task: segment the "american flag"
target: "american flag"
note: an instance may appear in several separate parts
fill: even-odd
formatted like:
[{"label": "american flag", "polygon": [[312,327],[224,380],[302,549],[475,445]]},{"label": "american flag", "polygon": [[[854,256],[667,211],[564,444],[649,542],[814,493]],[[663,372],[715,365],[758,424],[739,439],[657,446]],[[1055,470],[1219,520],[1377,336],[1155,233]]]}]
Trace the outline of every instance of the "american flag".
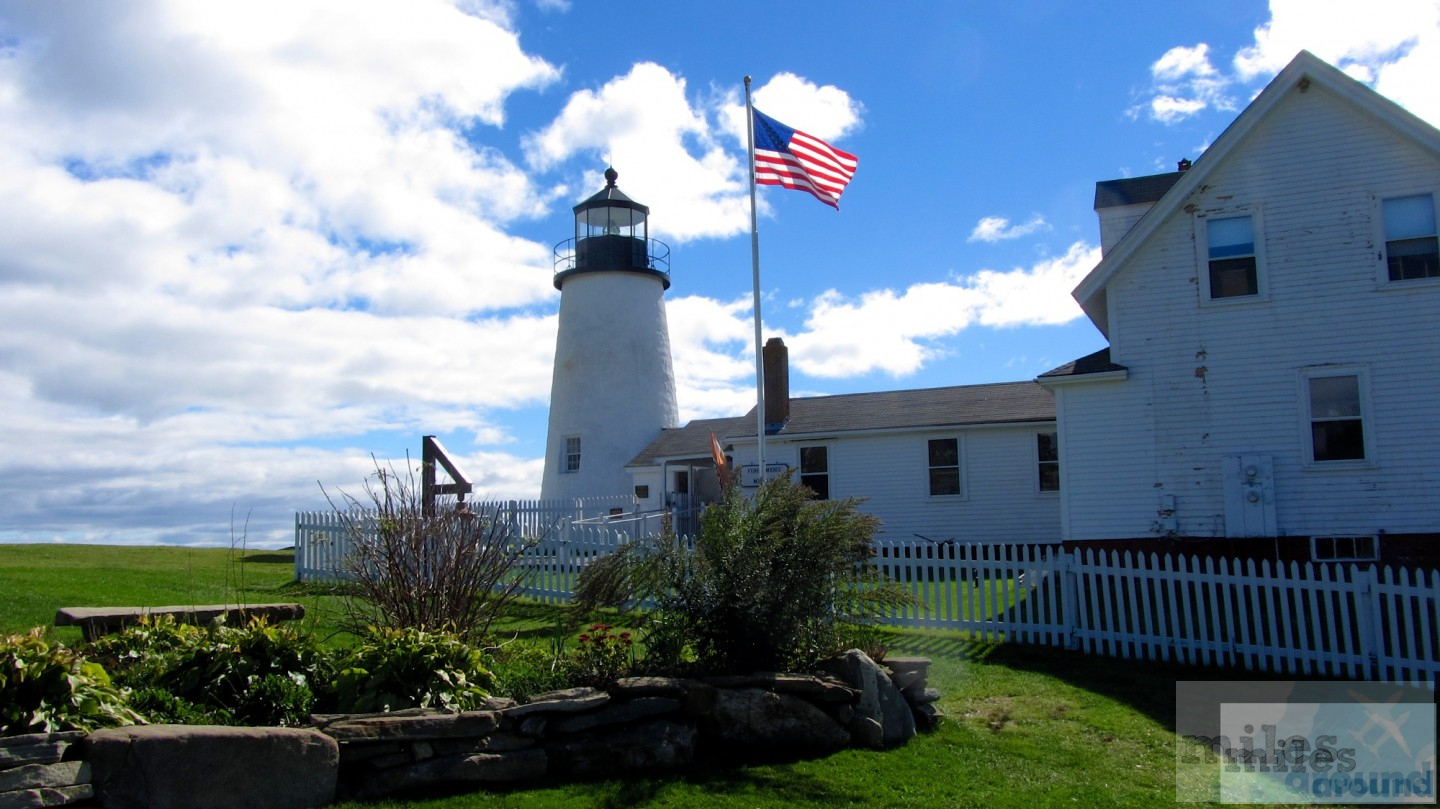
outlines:
[{"label": "american flag", "polygon": [[853,155],[834,148],[824,141],[789,127],[753,109],[754,119],[755,183],[763,185],[780,185],[790,189],[806,191],[824,203],[838,209],[838,200],[854,174],[859,160]]}]

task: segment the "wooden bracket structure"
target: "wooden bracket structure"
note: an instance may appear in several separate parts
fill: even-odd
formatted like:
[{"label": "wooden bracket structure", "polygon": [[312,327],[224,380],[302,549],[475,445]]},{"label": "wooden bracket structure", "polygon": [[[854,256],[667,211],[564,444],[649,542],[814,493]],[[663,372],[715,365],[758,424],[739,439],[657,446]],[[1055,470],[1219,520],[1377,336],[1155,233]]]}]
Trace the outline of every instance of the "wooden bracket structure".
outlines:
[{"label": "wooden bracket structure", "polygon": [[[443,495],[457,495],[457,511],[463,511],[465,507],[465,497],[473,491],[472,483],[450,458],[443,446],[433,435],[427,435],[422,437],[422,500],[426,514],[434,512],[436,497]],[[445,470],[454,483],[437,484],[436,476],[437,465]]]}]

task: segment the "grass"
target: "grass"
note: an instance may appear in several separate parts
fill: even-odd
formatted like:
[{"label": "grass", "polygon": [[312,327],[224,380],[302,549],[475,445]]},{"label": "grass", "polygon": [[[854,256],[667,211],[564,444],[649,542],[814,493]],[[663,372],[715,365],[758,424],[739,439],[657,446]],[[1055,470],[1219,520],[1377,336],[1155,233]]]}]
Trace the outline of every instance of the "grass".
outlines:
[{"label": "grass", "polygon": [[[528,785],[522,789],[413,797],[406,801],[340,805],[344,809],[507,807],[773,807],[1146,806],[1174,801],[1174,682],[1183,679],[1258,679],[1253,674],[1104,658],[1045,648],[980,642],[954,632],[895,630],[884,633],[892,654],[919,654],[933,659],[929,684],[942,690],[941,707],[947,716],[938,730],[891,752],[849,750],[824,758],[763,765],[715,765],[684,774],[612,779],[564,785]],[[324,591],[292,584],[289,553],[202,549],[0,545],[0,632],[9,633],[51,623],[56,607],[298,600],[307,604],[316,633],[333,632],[338,600]],[[520,601],[496,628],[507,635],[538,642],[595,618],[564,608]],[[64,641],[79,643],[79,630],[54,631]]]}]

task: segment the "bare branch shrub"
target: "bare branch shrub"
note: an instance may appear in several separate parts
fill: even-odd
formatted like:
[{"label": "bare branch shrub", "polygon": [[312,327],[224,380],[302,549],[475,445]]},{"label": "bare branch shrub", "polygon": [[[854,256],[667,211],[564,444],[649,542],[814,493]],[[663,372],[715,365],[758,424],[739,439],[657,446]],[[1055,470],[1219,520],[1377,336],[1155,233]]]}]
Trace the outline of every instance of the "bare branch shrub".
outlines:
[{"label": "bare branch shrub", "polygon": [[497,615],[525,583],[526,575],[518,562],[542,537],[523,538],[502,519],[498,510],[472,510],[452,496],[437,497],[432,509],[424,500],[413,469],[402,475],[377,463],[374,475],[367,481],[363,498],[340,493],[338,501],[325,494],[343,526],[350,548],[343,567],[349,582],[344,629],[360,634],[368,627],[434,630],[448,629],[474,639],[485,635]]}]

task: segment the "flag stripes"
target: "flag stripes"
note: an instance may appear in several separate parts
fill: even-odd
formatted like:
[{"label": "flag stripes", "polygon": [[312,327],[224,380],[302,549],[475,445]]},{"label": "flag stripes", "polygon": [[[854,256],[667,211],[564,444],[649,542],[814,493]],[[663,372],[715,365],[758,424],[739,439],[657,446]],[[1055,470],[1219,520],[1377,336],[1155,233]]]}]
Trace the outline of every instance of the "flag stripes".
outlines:
[{"label": "flag stripes", "polygon": [[808,192],[824,203],[838,209],[838,200],[853,176],[858,164],[856,156],[833,147],[824,141],[784,125],[753,109],[755,145],[754,154],[755,183],[761,185],[776,185]]}]

